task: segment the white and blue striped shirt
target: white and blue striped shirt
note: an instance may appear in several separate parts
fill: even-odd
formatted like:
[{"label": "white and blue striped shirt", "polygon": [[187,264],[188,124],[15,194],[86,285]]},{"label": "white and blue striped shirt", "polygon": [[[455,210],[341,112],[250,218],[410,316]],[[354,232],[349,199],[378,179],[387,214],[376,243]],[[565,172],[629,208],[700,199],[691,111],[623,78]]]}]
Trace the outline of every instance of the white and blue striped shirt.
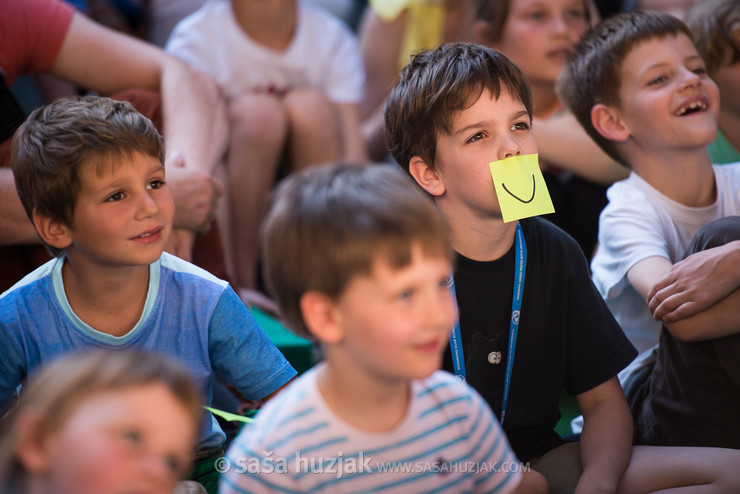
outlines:
[{"label": "white and blue striped shirt", "polygon": [[412,397],[405,418],[394,430],[381,433],[363,431],[346,423],[331,411],[319,391],[316,376],[324,364],[319,364],[292,383],[261,410],[255,422],[245,426],[228,451],[220,487],[222,494],[265,492],[305,493],[310,492],[441,492],[512,492],[520,481],[522,469],[488,406],[474,390],[448,373],[439,370],[425,380],[412,381]]}]

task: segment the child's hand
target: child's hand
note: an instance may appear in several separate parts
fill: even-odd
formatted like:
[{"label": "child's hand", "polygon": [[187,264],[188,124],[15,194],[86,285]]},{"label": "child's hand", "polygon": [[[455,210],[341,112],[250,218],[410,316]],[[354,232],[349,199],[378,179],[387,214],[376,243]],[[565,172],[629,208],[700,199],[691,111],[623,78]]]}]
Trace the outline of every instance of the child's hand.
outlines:
[{"label": "child's hand", "polygon": [[740,256],[740,240],[722,246],[696,253],[675,264],[667,275],[652,288],[647,295],[648,305],[655,319],[667,322],[674,322],[704,311],[740,287],[740,265],[737,261]]}]

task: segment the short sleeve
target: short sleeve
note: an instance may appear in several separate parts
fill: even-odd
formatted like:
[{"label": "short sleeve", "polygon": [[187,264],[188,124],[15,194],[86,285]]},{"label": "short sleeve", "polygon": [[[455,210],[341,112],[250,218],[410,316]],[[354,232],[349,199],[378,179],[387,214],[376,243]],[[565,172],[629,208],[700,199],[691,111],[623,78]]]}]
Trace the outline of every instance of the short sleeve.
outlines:
[{"label": "short sleeve", "polygon": [[397,18],[401,13],[405,9],[410,5],[411,0],[369,0],[369,6],[378,14],[380,18],[387,22],[391,22]]},{"label": "short sleeve", "polygon": [[229,286],[223,293],[216,307],[209,326],[209,354],[213,368],[223,372],[228,381],[236,387],[247,399],[254,400],[261,399],[277,390],[295,376],[296,372],[258,324],[234,291]]},{"label": "short sleeve", "polygon": [[572,295],[568,303],[567,318],[567,333],[569,353],[567,360],[565,388],[571,394],[576,395],[589,390],[605,382],[615,376],[637,356],[637,351],[627,338],[589,277],[586,261],[579,250],[569,264],[574,267],[570,276],[573,287],[569,291]]},{"label": "short sleeve", "polygon": [[51,70],[58,55],[74,14],[74,10],[69,4],[56,0],[0,0],[0,67],[4,72],[7,83],[11,84],[19,75],[37,73]]},{"label": "short sleeve", "polygon": [[599,244],[591,265],[593,282],[604,299],[618,296],[622,286],[622,282],[629,270],[638,262],[649,257],[658,256],[670,259],[667,243],[660,228],[661,221],[655,208],[643,195],[626,190],[626,186],[610,189],[610,202],[602,212],[599,223]]}]

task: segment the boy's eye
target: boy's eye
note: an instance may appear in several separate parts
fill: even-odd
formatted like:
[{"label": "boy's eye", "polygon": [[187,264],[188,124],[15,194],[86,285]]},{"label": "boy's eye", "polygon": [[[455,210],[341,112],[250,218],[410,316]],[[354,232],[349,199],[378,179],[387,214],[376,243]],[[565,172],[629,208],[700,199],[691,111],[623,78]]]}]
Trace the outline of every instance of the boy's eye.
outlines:
[{"label": "boy's eye", "polygon": [[649,81],[648,85],[656,85],[661,83],[667,80],[667,77],[663,75],[661,75]]},{"label": "boy's eye", "polygon": [[519,130],[528,130],[531,128],[530,127],[529,123],[525,122],[518,122],[513,125],[511,129],[512,131]]},{"label": "boy's eye", "polygon": [[466,143],[471,143],[479,140],[485,137],[485,133],[481,131],[476,133],[467,140]]},{"label": "boy's eye", "polygon": [[121,192],[117,192],[105,198],[105,202],[114,202],[122,200],[124,198],[124,194]]},{"label": "boy's eye", "polygon": [[397,294],[397,299],[402,300],[408,300],[412,297],[413,293],[413,290],[409,289],[407,289]]},{"label": "boy's eye", "polygon": [[526,16],[528,18],[534,20],[540,20],[545,18],[547,14],[543,11],[539,10],[529,12]]},{"label": "boy's eye", "polygon": [[706,68],[702,67],[697,67],[699,68],[693,69],[693,72],[698,75],[703,75],[707,73]]},{"label": "boy's eye", "polygon": [[156,179],[150,182],[148,188],[151,189],[159,189],[165,185],[165,181]]},{"label": "boy's eye", "polygon": [[575,9],[570,9],[566,11],[566,15],[568,18],[575,19],[585,19],[586,15],[585,16],[585,11],[582,9],[573,8]]},{"label": "boy's eye", "polygon": [[142,438],[140,433],[136,430],[132,429],[127,429],[123,431],[123,437],[128,441],[132,443],[136,444],[140,443]]}]

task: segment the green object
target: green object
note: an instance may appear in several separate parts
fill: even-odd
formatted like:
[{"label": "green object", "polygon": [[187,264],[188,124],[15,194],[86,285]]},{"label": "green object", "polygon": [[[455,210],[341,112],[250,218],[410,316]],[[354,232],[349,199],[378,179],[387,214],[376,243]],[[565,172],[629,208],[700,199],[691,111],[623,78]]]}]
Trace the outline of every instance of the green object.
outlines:
[{"label": "green object", "polygon": [[713,164],[721,164],[734,163],[740,161],[740,152],[731,145],[724,134],[718,128],[718,138],[708,147],[708,151],[710,159]]},{"label": "green object", "polygon": [[204,408],[209,411],[215,415],[220,417],[228,421],[233,422],[235,421],[248,423],[254,421],[254,419],[249,417],[231,413],[221,410],[205,406]]},{"label": "green object", "polygon": [[296,335],[290,331],[282,324],[278,320],[259,309],[254,307],[249,309],[255,319],[271,340],[295,369],[300,374],[309,369],[316,363],[314,351],[314,346],[312,342]]},{"label": "green object", "polygon": [[570,424],[571,420],[581,414],[576,398],[570,395],[563,390],[561,393],[560,404],[559,406],[561,414],[561,418],[554,429],[561,437],[572,434],[571,426]]},{"label": "green object", "polygon": [[188,476],[188,479],[199,483],[204,487],[209,494],[218,494],[218,487],[220,475],[216,468],[216,462],[219,457],[224,455],[221,451],[221,455],[213,456],[205,458],[195,461]]}]

